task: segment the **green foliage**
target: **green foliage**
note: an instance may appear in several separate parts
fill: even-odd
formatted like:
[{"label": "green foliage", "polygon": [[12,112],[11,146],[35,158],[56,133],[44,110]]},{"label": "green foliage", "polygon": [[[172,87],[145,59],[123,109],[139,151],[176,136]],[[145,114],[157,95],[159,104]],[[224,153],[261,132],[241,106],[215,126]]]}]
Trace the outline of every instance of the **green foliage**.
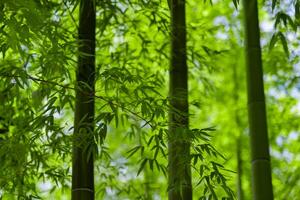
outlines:
[{"label": "green foliage", "polygon": [[[53,0],[20,0],[8,1],[0,0],[0,116],[0,196],[4,199],[70,199],[71,149],[75,95],[75,70],[77,62],[77,37],[78,1],[70,0],[59,1]],[[167,113],[169,109],[167,90],[170,46],[169,31],[169,9],[166,1],[152,0],[122,0],[118,1],[95,1],[97,8],[96,90],[95,129],[92,142],[85,150],[95,155],[95,165],[96,199],[150,199],[156,197],[166,200],[167,188]],[[236,159],[237,137],[242,139],[242,187],[245,193],[245,199],[250,199],[249,160],[247,113],[245,96],[246,92],[243,56],[243,32],[241,32],[241,18],[237,8],[239,1],[214,2],[213,6],[206,3],[191,0],[187,2],[187,29],[188,35],[187,52],[190,78],[189,82],[190,126],[189,138],[185,138],[191,145],[191,163],[195,199],[235,199]],[[299,178],[296,172],[300,169],[298,164],[299,112],[298,106],[299,90],[298,42],[290,39],[290,34],[296,32],[299,24],[299,1],[289,4],[277,1],[271,1],[260,11],[261,21],[274,23],[274,29],[268,32],[262,32],[262,45],[271,147],[274,186],[276,199],[296,198],[299,191]],[[294,13],[285,12],[287,8],[294,9]]]},{"label": "green foliage", "polygon": [[[54,2],[46,1],[15,1],[1,3],[1,27],[2,34],[0,39],[2,58],[0,71],[1,81],[1,116],[9,126],[9,132],[2,137],[0,154],[3,161],[1,168],[1,189],[4,198],[11,198],[8,193],[19,198],[26,198],[56,196],[59,188],[70,188],[70,159],[74,102],[74,67],[76,63],[76,39],[77,1]],[[131,177],[128,190],[117,175],[122,168],[128,168],[127,176],[151,174],[158,176],[166,175],[166,148],[167,128],[166,112],[169,108],[167,95],[165,74],[168,68],[169,35],[169,13],[165,3],[157,1],[120,1],[119,3],[107,2],[99,3],[99,9],[97,33],[97,69],[95,133],[93,137],[96,145],[87,145],[85,150],[96,155],[97,160],[96,169],[103,179],[96,180],[99,195],[105,197],[107,188],[118,192],[112,195],[123,197],[132,196],[134,191],[140,190],[138,183],[143,182],[142,178]],[[208,157],[217,154],[207,137],[204,130],[192,129],[195,153],[199,156],[206,151]],[[194,50],[191,45],[191,62],[204,61],[204,56]],[[221,53],[204,44],[201,51],[210,57]],[[50,182],[51,187],[43,195],[39,184]],[[160,194],[164,199],[167,188],[161,187],[161,190],[153,189],[153,194]],[[162,184],[166,185],[166,179],[154,179],[152,185]],[[114,162],[118,157],[127,160],[117,167]],[[195,167],[200,164],[201,159],[192,157]],[[127,143],[126,147],[118,148],[123,141]],[[209,182],[202,187],[214,186]],[[222,186],[228,190],[223,179]],[[214,189],[206,195],[215,194]],[[140,138],[136,147],[136,138]],[[208,66],[210,61],[205,61]],[[198,143],[203,140],[203,144]],[[215,179],[212,175],[211,180]]]}]

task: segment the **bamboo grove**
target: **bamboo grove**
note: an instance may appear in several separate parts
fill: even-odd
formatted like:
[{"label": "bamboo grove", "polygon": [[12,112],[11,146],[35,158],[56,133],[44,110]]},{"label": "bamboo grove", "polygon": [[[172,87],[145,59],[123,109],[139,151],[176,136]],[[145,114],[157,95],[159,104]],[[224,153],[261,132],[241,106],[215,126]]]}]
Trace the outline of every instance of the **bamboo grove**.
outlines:
[{"label": "bamboo grove", "polygon": [[299,84],[300,70],[299,47],[300,3],[296,0],[277,1],[237,0],[230,1],[162,0],[0,0],[0,199],[61,199],[84,200],[105,199],[184,200],[231,199],[246,200],[299,199],[300,185],[299,179],[300,165],[298,161],[300,120],[300,89]]}]

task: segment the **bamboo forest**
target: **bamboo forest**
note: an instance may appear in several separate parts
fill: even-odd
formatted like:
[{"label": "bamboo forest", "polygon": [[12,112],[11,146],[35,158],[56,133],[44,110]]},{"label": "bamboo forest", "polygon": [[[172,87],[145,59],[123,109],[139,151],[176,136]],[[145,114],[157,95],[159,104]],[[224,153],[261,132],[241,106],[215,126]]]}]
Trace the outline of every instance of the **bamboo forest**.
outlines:
[{"label": "bamboo forest", "polygon": [[94,0],[0,0],[0,200],[226,200],[300,200],[300,143],[300,31],[300,0]]}]

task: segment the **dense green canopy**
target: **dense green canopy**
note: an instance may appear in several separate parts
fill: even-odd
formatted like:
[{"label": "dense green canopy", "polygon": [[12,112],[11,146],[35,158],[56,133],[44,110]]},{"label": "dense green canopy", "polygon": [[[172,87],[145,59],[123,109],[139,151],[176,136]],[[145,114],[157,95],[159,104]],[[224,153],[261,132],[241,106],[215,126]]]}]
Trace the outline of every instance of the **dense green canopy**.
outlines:
[{"label": "dense green canopy", "polygon": [[[178,184],[189,185],[187,178],[168,179],[176,169],[182,170],[180,164],[170,167],[170,142],[175,129],[180,132],[179,152],[173,151],[181,156],[178,162],[185,161],[184,168],[190,170],[193,199],[250,199],[254,196],[251,187],[251,165],[249,128],[247,104],[246,63],[245,26],[244,10],[237,0],[209,1],[185,0],[185,29],[183,21],[183,8],[171,7],[183,1],[174,0],[138,0],[91,0],[95,15],[95,56],[84,48],[86,44],[85,30],[78,22],[85,17],[80,0],[0,0],[0,199],[71,199],[72,181],[72,149],[77,140],[87,163],[93,157],[95,199],[143,199],[148,200],[167,199],[173,181]],[[300,4],[298,0],[258,1],[259,29],[262,60],[264,85],[274,199],[297,199],[300,192],[300,167],[298,155],[300,148],[298,144],[300,127],[299,80],[300,76],[299,47]],[[80,59],[95,58],[94,82],[88,74],[91,70],[81,69],[87,77],[78,79]],[[75,119],[77,103],[95,100],[93,112],[89,111]],[[182,81],[185,72],[180,70],[182,66],[180,58],[186,59],[188,88]],[[89,135],[74,139],[82,123]],[[177,31],[186,31],[186,41],[176,39]],[[175,78],[168,71],[179,69]],[[182,107],[176,105],[184,101],[188,103]],[[178,195],[186,192],[180,186]],[[87,92],[93,98],[83,98]],[[174,84],[178,92],[171,92]],[[244,0],[251,4],[252,0]]]}]

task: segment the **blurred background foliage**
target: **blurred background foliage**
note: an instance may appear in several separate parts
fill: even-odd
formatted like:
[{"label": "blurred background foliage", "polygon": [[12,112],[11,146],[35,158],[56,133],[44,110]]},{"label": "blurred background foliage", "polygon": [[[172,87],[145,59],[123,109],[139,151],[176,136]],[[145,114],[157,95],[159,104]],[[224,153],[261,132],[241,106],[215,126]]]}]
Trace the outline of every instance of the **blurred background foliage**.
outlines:
[{"label": "blurred background foliage", "polygon": [[[75,70],[77,59],[77,42],[78,0],[0,0],[0,185],[0,199],[70,199],[71,149],[73,123]],[[165,173],[167,165],[166,152],[166,140],[168,100],[167,93],[170,44],[169,35],[169,9],[166,1],[158,0],[96,0],[97,9],[96,62],[96,128],[94,138],[97,145],[90,149],[96,156],[95,169],[96,199],[166,199],[167,187]],[[188,0],[187,5],[187,46],[189,73],[190,126],[198,138],[193,146],[193,192],[196,199],[217,195],[219,199],[231,192],[217,177],[226,179],[226,183],[236,195],[241,190],[245,199],[251,199],[251,183],[244,58],[244,44],[242,12],[238,1],[205,1]],[[267,103],[268,123],[271,148],[273,185],[276,199],[298,199],[300,190],[299,175],[299,123],[300,105],[298,100],[300,96],[299,33],[297,29],[299,25],[300,8],[298,0],[272,1],[259,1],[265,87]]]}]

